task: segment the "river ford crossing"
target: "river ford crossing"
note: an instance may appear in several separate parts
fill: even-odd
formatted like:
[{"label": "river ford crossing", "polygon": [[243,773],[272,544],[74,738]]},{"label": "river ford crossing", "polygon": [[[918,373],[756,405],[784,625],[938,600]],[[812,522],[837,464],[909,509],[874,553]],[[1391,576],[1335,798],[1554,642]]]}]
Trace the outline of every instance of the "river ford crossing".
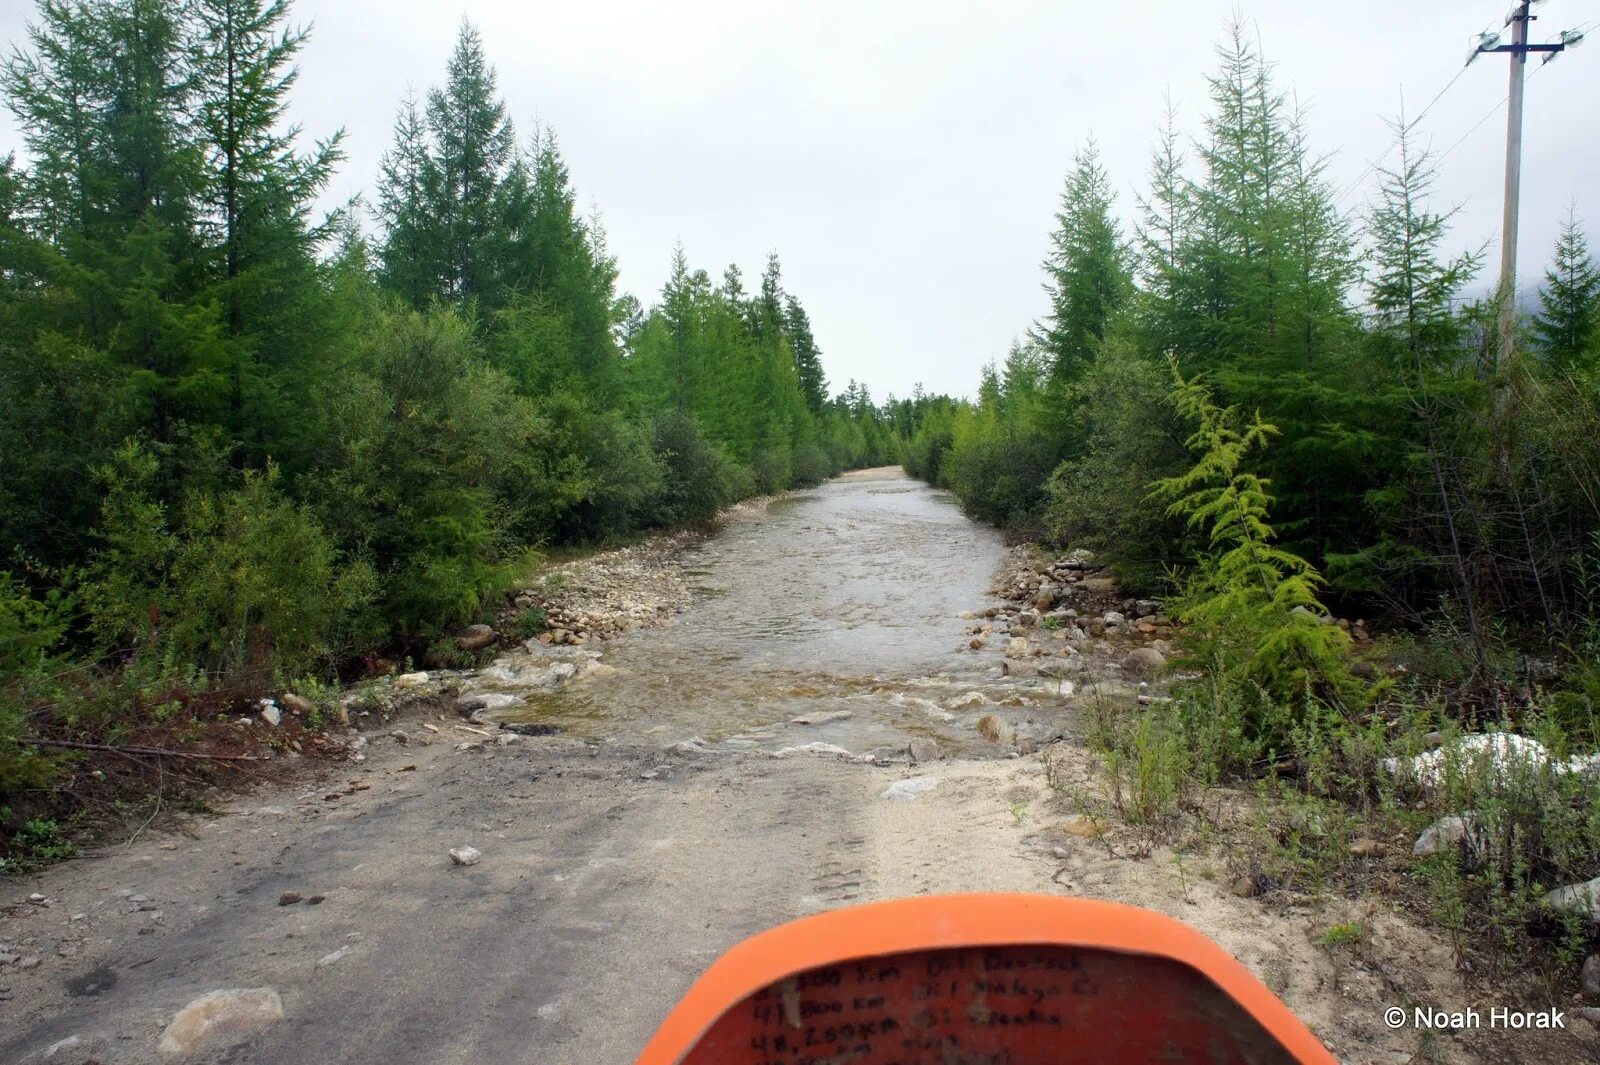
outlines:
[{"label": "river ford crossing", "polygon": [[[561,727],[559,736],[495,738],[492,724],[463,724],[444,695],[393,721],[355,718],[364,743],[359,763],[306,762],[293,774],[156,823],[134,839],[1,887],[0,946],[23,962],[0,970],[0,1062],[72,1065],[152,1062],[617,1065],[631,1061],[674,1002],[719,954],[744,937],[801,915],[872,899],[951,891],[1004,890],[1105,897],[1158,909],[1198,926],[1264,979],[1345,1061],[1398,1065],[1419,1049],[1417,1033],[1387,1029],[1381,1011],[1402,991],[1415,1002],[1467,1002],[1445,943],[1364,899],[1239,899],[1226,889],[1230,806],[1218,803],[1217,843],[1191,843],[1183,858],[1119,825],[1097,839],[1070,830],[1086,807],[1113,817],[1096,764],[1072,741],[1036,753],[1037,743],[1071,731],[1086,697],[1131,701],[1135,690],[1084,657],[1075,681],[1000,676],[1001,635],[973,651],[966,612],[983,610],[1004,550],[995,534],[964,519],[946,497],[891,471],[869,471],[779,499],[686,551],[677,561],[693,587],[688,608],[674,623],[603,644],[605,671],[554,689],[532,679],[597,647],[517,650],[450,683],[501,698],[498,716]],[[253,988],[251,1026],[190,1044],[167,1031],[176,1013],[208,992]],[[1568,1045],[1456,1041],[1433,1061],[1564,1060]],[[1360,965],[1315,943],[1320,930],[1350,920],[1371,930]],[[950,757],[911,766],[903,750],[913,737],[935,740]],[[910,777],[935,782],[908,802],[883,797]],[[472,866],[453,865],[448,851],[471,846],[482,854]],[[978,735],[984,716],[999,721],[998,741]]]}]

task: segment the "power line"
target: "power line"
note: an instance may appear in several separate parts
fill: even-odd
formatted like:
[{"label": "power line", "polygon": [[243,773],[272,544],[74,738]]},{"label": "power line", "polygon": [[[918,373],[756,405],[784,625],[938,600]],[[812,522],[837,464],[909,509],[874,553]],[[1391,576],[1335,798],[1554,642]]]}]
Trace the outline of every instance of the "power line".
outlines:
[{"label": "power line", "polygon": [[[1369,163],[1367,167],[1338,197],[1336,204],[1342,204],[1382,163],[1394,149],[1396,143],[1392,140],[1378,158]],[[1464,74],[1467,67],[1463,66],[1456,73],[1415,118],[1406,123],[1407,131],[1417,126],[1440,100],[1450,91]]]}]

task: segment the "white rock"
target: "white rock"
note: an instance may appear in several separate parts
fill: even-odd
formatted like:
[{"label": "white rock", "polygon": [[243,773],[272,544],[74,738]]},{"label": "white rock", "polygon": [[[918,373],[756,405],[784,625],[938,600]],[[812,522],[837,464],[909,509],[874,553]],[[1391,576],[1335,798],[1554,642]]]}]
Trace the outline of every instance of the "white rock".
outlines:
[{"label": "white rock", "polygon": [[413,688],[427,684],[430,678],[428,672],[414,672],[396,676],[393,683],[397,688]]},{"label": "white rock", "polygon": [[682,755],[700,755],[712,753],[707,741],[697,736],[689,739],[672,744],[665,748],[667,752]]},{"label": "white rock", "polygon": [[284,1017],[282,1001],[277,991],[269,987],[217,990],[195,999],[175,1015],[161,1036],[157,1049],[166,1054],[188,1054],[205,1044],[226,1038],[231,1042]]},{"label": "white rock", "polygon": [[42,1052],[41,1057],[45,1059],[53,1058],[59,1051],[77,1048],[83,1044],[83,1039],[80,1035],[74,1034],[52,1044]]},{"label": "white rock", "polygon": [[354,950],[352,946],[347,945],[323,956],[315,964],[315,969],[321,969],[335,964],[350,954]]},{"label": "white rock", "polygon": [[282,719],[282,713],[278,706],[268,700],[262,700],[262,707],[260,711],[261,718],[274,727],[278,726]]},{"label": "white rock", "polygon": [[1561,887],[1547,893],[1542,901],[1552,909],[1585,912],[1592,916],[1600,915],[1600,876],[1587,882]]},{"label": "white rock", "polygon": [[[1398,774],[1404,769],[1421,784],[1436,788],[1445,780],[1448,766],[1455,765],[1465,772],[1471,772],[1486,766],[1491,769],[1498,784],[1514,768],[1538,769],[1550,764],[1552,760],[1547,750],[1539,741],[1513,733],[1496,732],[1463,736],[1452,744],[1424,752],[1408,760],[1396,758],[1384,759],[1384,767],[1392,774]],[[1568,763],[1556,763],[1557,771],[1568,772]]]},{"label": "white rock", "polygon": [[920,794],[933,790],[941,783],[941,778],[924,776],[905,779],[892,783],[881,793],[880,798],[896,801],[912,801]]},{"label": "white rock", "polygon": [[839,710],[835,711],[804,715],[791,719],[791,724],[810,726],[824,725],[850,719],[855,715],[851,710]]},{"label": "white rock", "polygon": [[796,746],[785,747],[773,752],[772,756],[780,758],[796,754],[812,754],[851,757],[853,753],[846,749],[833,744],[818,742],[814,742]]},{"label": "white rock", "polygon": [[1413,847],[1413,855],[1418,856],[1431,856],[1445,849],[1458,846],[1471,835],[1469,846],[1475,853],[1482,845],[1481,834],[1477,828],[1475,814],[1469,811],[1463,814],[1452,815],[1439,819],[1419,836]]},{"label": "white rock", "polygon": [[482,853],[476,848],[469,846],[464,846],[449,850],[449,856],[455,865],[464,867],[476,865],[481,861]]}]

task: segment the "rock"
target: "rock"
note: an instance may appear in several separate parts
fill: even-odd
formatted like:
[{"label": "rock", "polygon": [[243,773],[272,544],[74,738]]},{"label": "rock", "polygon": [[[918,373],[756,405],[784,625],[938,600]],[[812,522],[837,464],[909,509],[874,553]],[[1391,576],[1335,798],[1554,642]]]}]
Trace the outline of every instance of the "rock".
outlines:
[{"label": "rock", "polygon": [[1477,828],[1475,814],[1470,811],[1462,814],[1447,816],[1436,821],[1421,834],[1413,845],[1413,855],[1420,857],[1430,856],[1447,849],[1465,845],[1471,855],[1475,857],[1483,848],[1482,834]]},{"label": "rock", "polygon": [[314,968],[319,970],[335,964],[354,951],[352,946],[346,945],[318,959]]},{"label": "rock", "polygon": [[482,713],[487,707],[487,700],[480,696],[462,696],[455,702],[455,710],[462,717],[469,718]]},{"label": "rock", "polygon": [[773,752],[773,757],[786,757],[796,754],[813,754],[852,757],[852,752],[837,745],[820,742],[812,742],[802,745],[785,747]]},{"label": "rock", "polygon": [[1126,623],[1128,619],[1121,611],[1111,610],[1105,612],[1102,616],[1107,625],[1108,629],[1114,626],[1122,625]]},{"label": "rock", "polygon": [[1543,899],[1545,905],[1555,910],[1585,913],[1591,916],[1600,915],[1600,876],[1587,882],[1560,887],[1547,893]]},{"label": "rock", "polygon": [[912,801],[919,795],[932,790],[941,783],[940,778],[923,776],[905,779],[892,783],[881,793],[880,798],[896,801]]},{"label": "rock", "polygon": [[1150,647],[1141,647],[1129,652],[1123,659],[1122,666],[1124,673],[1132,678],[1149,679],[1156,677],[1165,667],[1166,663],[1165,656],[1159,651]]},{"label": "rock", "polygon": [[976,729],[985,740],[992,743],[1000,741],[1002,733],[1001,723],[999,718],[991,713],[980,718],[976,725]]},{"label": "rock", "polygon": [[168,1054],[189,1054],[207,1044],[217,1044],[224,1040],[229,1044],[284,1017],[282,1001],[277,991],[269,987],[213,991],[192,1001],[175,1015],[159,1039],[158,1050]]},{"label": "rock", "polygon": [[1583,994],[1591,999],[1600,998],[1600,954],[1591,954],[1585,960],[1582,967],[1580,981]]},{"label": "rock", "polygon": [[42,959],[37,956],[23,957],[17,964],[18,969],[24,971],[32,970],[38,968],[42,965]]},{"label": "rock", "polygon": [[974,638],[969,641],[968,648],[975,651],[982,649],[985,645],[985,641],[978,638]]},{"label": "rock", "polygon": [[465,867],[473,866],[481,862],[482,852],[475,848],[470,846],[464,846],[449,850],[449,857],[454,865]]},{"label": "rock", "polygon": [[270,700],[262,700],[260,715],[269,725],[276,727],[281,723],[282,713],[278,706]]},{"label": "rock", "polygon": [[696,736],[689,739],[671,744],[665,748],[668,753],[693,756],[703,755],[713,753],[707,741],[701,737]]},{"label": "rock", "polygon": [[1301,809],[1296,809],[1291,812],[1288,820],[1290,828],[1294,831],[1313,838],[1322,838],[1325,834],[1325,827],[1319,814]]},{"label": "rock", "polygon": [[1592,1007],[1579,1007],[1572,1010],[1572,1013],[1577,1017],[1587,1021],[1591,1024],[1600,1027],[1600,1008]]},{"label": "rock", "polygon": [[1103,618],[1090,618],[1085,621],[1084,627],[1089,637],[1099,638],[1104,636],[1107,630],[1107,624]]},{"label": "rock", "polygon": [[415,672],[400,675],[394,678],[394,686],[398,688],[415,688],[428,684],[430,677],[427,672]]},{"label": "rock", "polygon": [[990,700],[982,693],[977,691],[971,691],[953,700],[949,705],[950,710],[963,709],[990,704]]},{"label": "rock", "polygon": [[913,763],[937,761],[943,757],[943,749],[939,743],[934,740],[924,737],[913,738],[907,748],[907,753]]},{"label": "rock", "polygon": [[472,624],[456,635],[456,644],[458,649],[465,652],[473,652],[481,650],[489,646],[498,639],[498,634],[489,624]]},{"label": "rock", "polygon": [[1494,785],[1504,783],[1508,774],[1515,768],[1537,769],[1549,764],[1557,773],[1588,772],[1594,768],[1590,759],[1580,756],[1563,763],[1555,761],[1540,741],[1513,733],[1493,732],[1460,736],[1453,744],[1424,752],[1410,759],[1388,758],[1382,764],[1392,775],[1406,771],[1425,787],[1437,787],[1444,782],[1449,766],[1456,766],[1461,773],[1487,772],[1492,776]]},{"label": "rock", "polygon": [[1032,611],[1021,611],[1014,619],[1012,623],[1014,627],[1026,629],[1036,627],[1039,619],[1038,614]]},{"label": "rock", "polygon": [[1034,609],[1041,614],[1048,612],[1054,607],[1056,599],[1056,592],[1054,586],[1048,581],[1041,585],[1033,600]]},{"label": "rock", "polygon": [[804,715],[791,719],[790,724],[809,726],[825,725],[850,719],[854,716],[853,711],[847,710],[836,711]]},{"label": "rock", "polygon": [[402,729],[396,729],[391,731],[390,736],[398,745],[408,745],[410,740],[409,734]]},{"label": "rock", "polygon": [[1158,614],[1162,606],[1162,601],[1153,599],[1140,599],[1135,601],[1134,610],[1138,617],[1147,617]]},{"label": "rock", "polygon": [[312,714],[316,709],[314,704],[308,699],[294,693],[283,693],[278,700],[283,708],[298,716],[306,716]]},{"label": "rock", "polygon": [[1031,660],[1025,661],[1009,658],[1005,658],[1001,664],[1001,675],[1017,677],[1036,677],[1040,675],[1040,666]]},{"label": "rock", "polygon": [[1387,852],[1389,846],[1383,842],[1367,838],[1363,838],[1354,841],[1347,848],[1348,853],[1355,856],[1368,857],[1380,856]]},{"label": "rock", "polygon": [[1298,605],[1290,611],[1291,616],[1308,619],[1321,624],[1331,625],[1334,623],[1331,616],[1313,611],[1303,605]]},{"label": "rock", "polygon": [[514,732],[501,732],[495,739],[496,744],[503,747],[517,744],[521,742],[524,737]]},{"label": "rock", "polygon": [[300,893],[292,890],[283,892],[279,895],[278,906],[289,906],[300,902],[302,898]]},{"label": "rock", "polygon": [[1027,640],[1022,637],[1011,637],[1008,641],[1006,655],[1014,657],[1027,657],[1029,654],[1030,646]]},{"label": "rock", "polygon": [[1229,892],[1237,897],[1246,898],[1253,897],[1260,893],[1260,888],[1256,881],[1250,876],[1241,875],[1233,879],[1229,885]]},{"label": "rock", "polygon": [[540,723],[500,722],[500,729],[525,736],[539,737],[557,735],[560,731],[559,727],[555,725]]},{"label": "rock", "polygon": [[45,1060],[52,1059],[59,1051],[74,1049],[83,1045],[84,1041],[80,1035],[74,1034],[52,1044],[42,1052],[41,1058]]},{"label": "rock", "polygon": [[1116,591],[1116,584],[1112,578],[1104,577],[1084,578],[1078,585],[1086,591],[1098,593],[1110,593]]}]

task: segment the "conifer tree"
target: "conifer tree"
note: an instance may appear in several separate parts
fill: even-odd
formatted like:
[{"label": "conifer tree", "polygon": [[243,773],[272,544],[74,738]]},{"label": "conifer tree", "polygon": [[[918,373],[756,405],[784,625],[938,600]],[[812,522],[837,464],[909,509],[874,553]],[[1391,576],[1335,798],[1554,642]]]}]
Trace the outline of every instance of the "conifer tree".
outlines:
[{"label": "conifer tree", "polygon": [[429,93],[426,119],[433,139],[437,181],[432,207],[442,230],[441,280],[446,296],[463,301],[493,288],[495,263],[483,251],[499,242],[498,189],[516,148],[513,130],[497,92],[495,72],[485,57],[481,38],[475,27],[464,21],[447,68],[446,85]]},{"label": "conifer tree", "polygon": [[808,408],[814,416],[820,415],[827,400],[827,382],[820,358],[821,354],[813,335],[809,317],[797,298],[789,294],[784,301],[785,329],[791,344],[802,393]]},{"label": "conifer tree", "polygon": [[1128,254],[1113,212],[1114,195],[1092,139],[1077,155],[1063,193],[1045,269],[1052,311],[1036,330],[1038,339],[1053,360],[1051,372],[1059,382],[1077,379],[1093,358],[1096,345],[1104,339],[1108,325],[1132,292]]},{"label": "conifer tree", "polygon": [[1574,209],[1570,210],[1557,240],[1554,261],[1545,276],[1545,284],[1541,289],[1542,311],[1534,318],[1533,329],[1540,351],[1552,366],[1566,371],[1600,364],[1600,273],[1590,256],[1584,231]]},{"label": "conifer tree", "polygon": [[377,215],[384,234],[379,254],[378,274],[386,287],[400,295],[411,308],[420,310],[441,293],[442,266],[437,258],[443,243],[434,209],[440,199],[438,168],[429,150],[426,130],[413,93],[408,92],[398,111],[394,127],[394,143],[380,162]]}]

